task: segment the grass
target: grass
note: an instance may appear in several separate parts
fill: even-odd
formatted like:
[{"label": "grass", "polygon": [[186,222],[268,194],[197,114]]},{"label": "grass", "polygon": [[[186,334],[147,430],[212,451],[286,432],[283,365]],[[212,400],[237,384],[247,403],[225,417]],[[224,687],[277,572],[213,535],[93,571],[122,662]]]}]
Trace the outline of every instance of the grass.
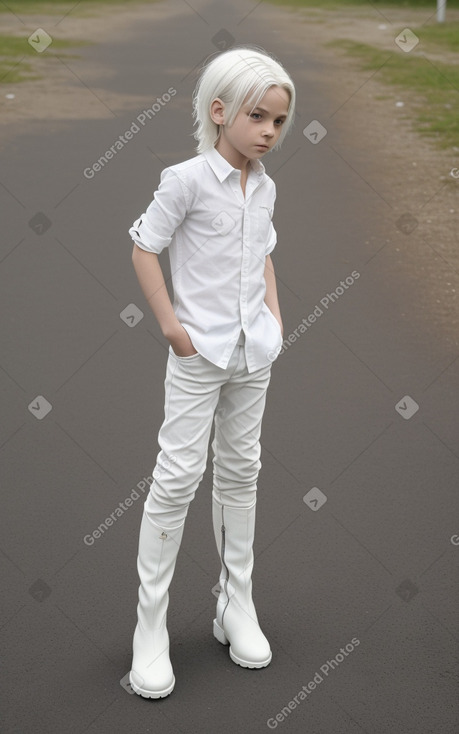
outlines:
[{"label": "grass", "polygon": [[[23,60],[26,58],[35,58],[41,55],[28,43],[27,39],[30,34],[22,36],[4,36],[0,35],[0,84],[8,84],[42,78],[32,68],[31,64]],[[81,45],[86,45],[87,41],[67,41],[53,38],[52,43],[44,53],[48,56],[54,55],[53,51]],[[75,55],[65,54],[65,58],[75,58]]]},{"label": "grass", "polygon": [[[414,92],[419,98],[419,102],[413,105],[413,127],[420,134],[431,138],[439,147],[444,149],[459,145],[459,65],[432,62],[425,58],[396,51],[392,52],[349,40],[342,39],[327,43],[326,46],[341,48],[360,60],[360,70],[365,71],[377,71],[377,79],[391,86],[403,97],[403,91]],[[424,35],[419,30],[419,38]],[[417,29],[413,29],[417,36]]]},{"label": "grass", "polygon": [[[445,23],[436,23],[436,0],[320,0],[263,0],[280,6],[345,11],[346,7],[359,7],[371,11],[392,7],[431,10],[431,15],[422,27],[409,26],[420,40],[419,45],[409,53],[405,53],[394,46],[393,52],[345,39],[334,40],[326,46],[338,47],[360,60],[360,70],[365,71],[377,71],[377,78],[398,94],[408,91],[413,128],[422,135],[430,138],[440,148],[459,147],[459,64],[437,61],[436,56],[446,52],[457,52],[459,48],[459,23],[448,21],[448,10],[459,8],[459,0],[447,0]],[[434,57],[429,61],[429,51]],[[412,98],[411,93],[416,94],[416,100]]]},{"label": "grass", "polygon": [[[124,6],[130,2],[140,2],[138,0],[17,0],[0,0],[0,14],[12,14],[20,18],[25,15],[53,15],[63,18],[71,13],[75,17],[86,17],[96,13],[108,5]],[[30,32],[21,37],[0,35],[0,84],[9,84],[42,78],[34,69],[34,64],[27,61],[28,56],[33,63],[40,55],[27,41]],[[84,45],[88,42],[75,40],[67,41],[53,38],[53,43],[42,53],[48,56],[53,55],[56,50],[72,46]],[[65,58],[72,58],[67,53]],[[151,3],[159,0],[150,0]]]},{"label": "grass", "polygon": [[[33,62],[42,56],[27,42],[30,31],[21,37],[0,35],[0,84],[12,84],[24,81],[40,79]],[[4,2],[0,1],[0,14],[12,14],[20,17],[26,15],[42,15],[49,14],[64,17],[71,12],[74,16],[86,16],[108,5],[124,5],[130,0],[79,0],[59,1],[49,0],[8,0]],[[70,40],[68,41],[53,37],[52,43],[42,54],[51,57],[56,51],[75,46],[87,45],[87,41]],[[75,58],[75,55],[64,54],[66,58]]]},{"label": "grass", "polygon": [[[0,0],[0,13],[12,13],[18,16],[29,14],[49,14],[64,15],[71,11],[73,15],[88,15],[91,11],[107,5],[125,5],[131,2],[142,2],[142,0],[58,0],[6,0],[6,4]],[[156,2],[159,0],[147,0],[148,3]]]},{"label": "grass", "polygon": [[440,49],[448,50],[456,52],[459,50],[459,22],[436,23],[413,29],[422,44],[429,47],[434,51]]},{"label": "grass", "polygon": [[[341,0],[263,0],[263,1],[282,6],[301,7],[309,7],[319,9],[339,9],[345,6],[366,6],[368,9],[394,5],[399,7],[416,8],[431,8],[435,13],[436,5],[436,0],[370,0]],[[448,8],[459,8],[459,0],[447,0],[446,18],[448,12]]]}]

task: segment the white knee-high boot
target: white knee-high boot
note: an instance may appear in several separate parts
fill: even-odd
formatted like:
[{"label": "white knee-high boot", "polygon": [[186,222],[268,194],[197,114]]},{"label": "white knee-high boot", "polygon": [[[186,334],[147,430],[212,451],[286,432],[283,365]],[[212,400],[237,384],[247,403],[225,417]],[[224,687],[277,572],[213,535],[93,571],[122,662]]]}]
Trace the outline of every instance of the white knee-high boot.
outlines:
[{"label": "white knee-high boot", "polygon": [[252,598],[253,543],[254,539],[256,503],[246,508],[237,508],[220,503],[213,493],[212,498],[214,533],[222,564],[220,579],[220,591],[217,603],[217,611],[213,626],[214,636],[223,644],[230,644],[229,653],[232,660],[243,667],[254,668],[262,668],[270,663],[272,655],[269,643],[260,628]]},{"label": "white knee-high boot", "polygon": [[147,698],[161,698],[171,694],[175,684],[175,678],[169,656],[169,637],[166,624],[169,596],[168,589],[174,573],[176,561],[182,538],[185,522],[174,528],[162,528],[155,524],[144,509],[140,530],[137,566],[140,580],[139,593],[139,600],[137,608],[138,620],[133,639],[133,660],[130,675],[130,683],[135,693]]}]

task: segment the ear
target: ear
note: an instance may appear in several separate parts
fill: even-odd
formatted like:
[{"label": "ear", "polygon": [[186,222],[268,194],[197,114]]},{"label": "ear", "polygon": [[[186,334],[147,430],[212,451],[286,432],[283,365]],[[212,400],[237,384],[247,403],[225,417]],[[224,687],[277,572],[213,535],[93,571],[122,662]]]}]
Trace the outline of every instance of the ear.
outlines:
[{"label": "ear", "polygon": [[225,105],[220,98],[217,98],[212,101],[210,108],[210,114],[212,121],[218,125],[221,125],[225,123]]}]

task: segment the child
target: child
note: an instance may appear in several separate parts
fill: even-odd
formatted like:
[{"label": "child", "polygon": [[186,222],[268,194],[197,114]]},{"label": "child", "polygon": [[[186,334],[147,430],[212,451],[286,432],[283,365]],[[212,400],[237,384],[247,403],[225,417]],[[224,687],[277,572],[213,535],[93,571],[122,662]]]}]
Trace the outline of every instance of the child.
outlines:
[{"label": "child", "polygon": [[[259,669],[270,664],[272,655],[268,641],[260,628],[252,599],[252,574],[257,480],[260,465],[260,429],[272,362],[280,351],[283,332],[271,255],[277,238],[271,221],[276,194],[275,185],[260,160],[267,151],[279,148],[294,119],[295,85],[280,64],[260,48],[235,47],[218,55],[202,71],[193,95],[193,115],[198,126],[194,135],[199,143],[195,157],[164,169],[154,199],[129,231],[134,243],[133,264],[142,289],[169,344],[165,389],[165,416],[158,438],[160,449],[141,523],[137,564],[140,580],[137,625],[134,634],[130,684],[136,693],[149,699],[168,696],[176,684],[169,656],[169,638],[166,626],[168,590],[173,575],[188,509],[205,470],[210,433],[214,423],[212,512],[215,537],[221,561],[220,588],[212,633],[222,644],[229,644],[230,658],[240,666]],[[157,256],[165,247],[169,247],[174,300],[171,304]]]}]

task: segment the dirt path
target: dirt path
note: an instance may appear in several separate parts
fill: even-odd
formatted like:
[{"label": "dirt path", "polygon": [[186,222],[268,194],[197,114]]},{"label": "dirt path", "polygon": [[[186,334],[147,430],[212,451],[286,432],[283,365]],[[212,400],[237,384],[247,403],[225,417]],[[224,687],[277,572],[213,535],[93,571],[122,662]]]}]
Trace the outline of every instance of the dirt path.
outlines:
[{"label": "dirt path", "polygon": [[[435,18],[430,9],[412,9],[392,7],[379,12],[375,9],[349,8],[338,11],[311,9],[291,10],[278,19],[276,27],[283,36],[300,47],[306,43],[318,61],[316,68],[306,70],[308,77],[328,88],[328,96],[336,102],[336,107],[330,111],[331,129],[340,135],[340,151],[346,159],[346,148],[355,163],[355,152],[360,151],[358,171],[388,204],[387,215],[389,226],[382,224],[387,236],[381,246],[395,243],[399,257],[386,262],[389,277],[400,281],[401,288],[408,280],[418,291],[419,319],[425,329],[441,330],[450,345],[459,346],[459,281],[458,194],[459,180],[450,174],[459,169],[459,146],[452,150],[438,150],[432,142],[413,131],[411,121],[416,108],[424,102],[417,94],[406,89],[398,91],[380,81],[377,73],[358,71],[359,62],[341,50],[326,48],[323,44],[336,39],[348,39],[390,51],[394,49],[394,38],[405,28],[435,23]],[[432,62],[458,63],[457,53],[439,52],[426,54]],[[401,216],[405,221],[411,217],[417,233],[415,241],[400,230],[403,225]],[[459,10],[448,10],[448,20],[459,21]],[[381,229],[367,243],[372,246],[372,239],[379,241]],[[420,55],[426,51],[413,49],[412,53]]]}]

